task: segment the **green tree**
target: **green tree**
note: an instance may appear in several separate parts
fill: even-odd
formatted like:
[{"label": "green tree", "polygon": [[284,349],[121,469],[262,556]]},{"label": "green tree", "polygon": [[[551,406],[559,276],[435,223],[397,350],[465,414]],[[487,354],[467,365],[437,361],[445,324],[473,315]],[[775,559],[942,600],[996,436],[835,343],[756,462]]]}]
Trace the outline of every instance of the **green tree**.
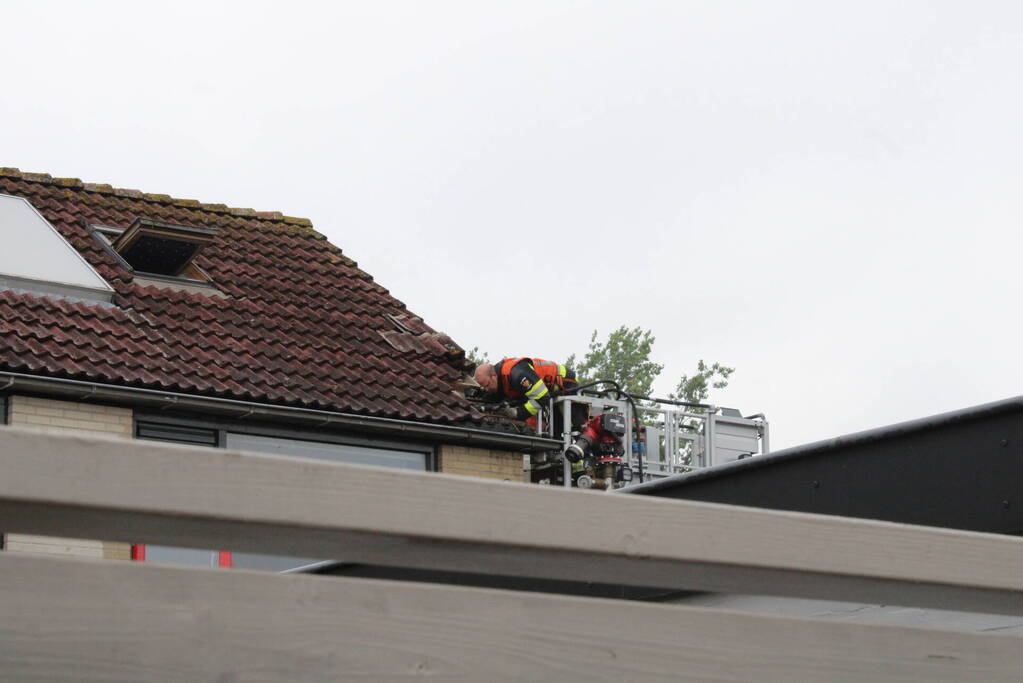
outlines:
[{"label": "green tree", "polygon": [[477,366],[481,364],[490,363],[489,357],[486,352],[481,352],[478,346],[475,346],[471,349],[466,351],[466,359],[475,366]]},{"label": "green tree", "polygon": [[709,366],[701,359],[698,363],[696,372],[691,375],[682,375],[674,391],[668,397],[673,400],[691,403],[704,403],[709,397],[710,389],[721,389],[727,387],[729,378],[735,369],[731,367],[724,366],[717,362]]},{"label": "green tree", "polygon": [[[611,379],[618,383],[625,392],[635,395],[651,396],[653,383],[663,369],[663,365],[650,360],[650,356],[655,339],[651,331],[638,327],[630,328],[622,326],[609,334],[606,340],[600,341],[596,329],[592,334],[588,350],[581,362],[577,364],[575,353],[566,360],[566,365],[574,368],[581,382],[603,379]],[[670,399],[690,403],[703,403],[709,398],[711,389],[722,389],[727,387],[729,379],[735,369],[716,362],[709,365],[701,358],[694,373],[681,375],[674,391],[668,395]]]},{"label": "green tree", "polygon": [[[735,369],[716,362],[708,366],[701,358],[698,362],[696,372],[690,375],[682,375],[674,391],[668,395],[670,399],[689,403],[705,403],[709,397],[711,388],[718,389],[725,388],[728,384],[728,379]],[[681,462],[687,467],[692,465],[695,454],[692,442],[685,442],[680,449]],[[700,420],[695,418],[685,418],[683,422],[689,430],[700,431]],[[692,413],[703,413],[705,409],[697,407],[691,407],[686,410]]]},{"label": "green tree", "polygon": [[575,353],[566,360],[566,365],[575,369],[581,383],[599,379],[608,379],[617,382],[621,389],[627,393],[638,395],[650,395],[653,382],[663,369],[663,365],[650,360],[650,355],[655,338],[649,330],[644,330],[639,327],[629,328],[624,325],[609,334],[605,341],[598,341],[598,333],[596,329],[592,334],[588,350],[581,362],[577,364]]},{"label": "green tree", "polygon": [[[570,356],[565,364],[574,368],[582,380],[611,379],[619,383],[625,392],[636,395],[651,395],[651,386],[664,367],[652,361],[650,356],[655,339],[650,331],[622,326],[610,334],[606,341],[598,341],[596,330],[592,335],[588,351],[579,365],[575,365],[575,356]],[[689,403],[705,403],[710,396],[711,389],[724,389],[735,369],[716,362],[708,365],[702,358],[693,373],[682,375],[669,399]],[[685,441],[680,447],[681,462],[686,466],[691,465],[694,455],[692,442]],[[701,418],[691,417],[683,420],[687,430],[698,432],[701,428]],[[640,418],[649,426],[657,425],[654,415],[647,414]],[[702,409],[693,407],[684,409],[688,413],[702,413]],[[652,444],[650,454],[658,453],[661,444]]]}]

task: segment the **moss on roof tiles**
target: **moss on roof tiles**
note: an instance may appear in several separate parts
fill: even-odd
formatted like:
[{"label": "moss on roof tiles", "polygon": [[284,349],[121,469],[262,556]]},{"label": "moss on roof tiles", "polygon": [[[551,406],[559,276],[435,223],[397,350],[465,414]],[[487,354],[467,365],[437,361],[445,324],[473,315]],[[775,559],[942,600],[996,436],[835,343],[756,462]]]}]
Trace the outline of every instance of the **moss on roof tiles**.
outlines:
[{"label": "moss on roof tiles", "polygon": [[283,223],[308,228],[313,227],[309,218],[287,216],[278,211],[259,211],[249,208],[228,207],[224,204],[208,204],[192,199],[176,198],[166,194],[145,193],[139,190],[124,188],[116,188],[108,184],[98,183],[85,183],[77,178],[68,178],[54,177],[46,173],[34,173],[26,172],[14,167],[0,167],[0,176],[16,178],[27,181],[70,188],[81,188],[91,192],[141,200],[153,203],[168,205],[267,221]]},{"label": "moss on roof tiles", "polygon": [[[405,315],[408,310],[304,219],[213,204],[39,174],[26,174],[10,168],[0,170],[0,188],[33,201],[116,289],[113,309],[0,292],[0,316],[13,321],[7,329],[0,325],[0,368],[26,368],[39,374],[94,379],[131,386],[174,387],[187,393],[219,395],[271,403],[295,402],[320,408],[392,417],[404,415],[437,422],[470,422],[480,418],[472,406],[454,393],[442,406],[436,397],[450,394],[449,384],[460,375],[442,336],[423,324],[422,334],[407,334],[392,341],[410,350],[402,354],[375,332],[390,327],[384,314]],[[125,227],[139,215],[185,224],[212,224],[223,234],[200,258],[228,297],[217,298],[132,283],[132,275],[115,267],[105,251],[87,239],[80,225],[85,221]],[[351,386],[354,381],[365,390],[338,395],[331,386]]]}]

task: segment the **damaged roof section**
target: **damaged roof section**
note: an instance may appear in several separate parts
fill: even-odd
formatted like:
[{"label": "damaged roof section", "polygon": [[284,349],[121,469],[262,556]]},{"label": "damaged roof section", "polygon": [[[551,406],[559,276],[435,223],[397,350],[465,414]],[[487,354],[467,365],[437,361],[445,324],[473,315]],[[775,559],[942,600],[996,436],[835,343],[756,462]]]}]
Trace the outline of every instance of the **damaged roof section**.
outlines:
[{"label": "damaged roof section", "polygon": [[[0,168],[0,193],[25,198],[114,289],[112,308],[0,288],[0,370],[274,404],[446,424],[486,425],[484,418],[456,389],[465,369],[464,351],[447,336],[432,329],[303,219],[145,193]],[[162,239],[181,238],[166,226],[190,226],[203,243],[187,259],[213,280],[223,297],[163,286],[138,276],[92,235],[89,225],[122,229],[126,237],[144,227]],[[181,264],[163,264],[173,271]]]}]

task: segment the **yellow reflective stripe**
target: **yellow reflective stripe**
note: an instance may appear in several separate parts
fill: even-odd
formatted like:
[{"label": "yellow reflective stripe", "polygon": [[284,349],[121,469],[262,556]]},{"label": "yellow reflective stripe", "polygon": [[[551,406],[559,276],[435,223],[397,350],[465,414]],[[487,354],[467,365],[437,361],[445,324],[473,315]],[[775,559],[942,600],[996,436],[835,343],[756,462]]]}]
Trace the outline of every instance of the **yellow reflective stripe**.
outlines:
[{"label": "yellow reflective stripe", "polygon": [[531,416],[535,416],[540,410],[540,405],[534,400],[530,399],[524,404],[526,409],[530,414]]},{"label": "yellow reflective stripe", "polygon": [[527,398],[538,400],[544,397],[549,392],[542,380],[538,380],[525,394]]},{"label": "yellow reflective stripe", "polygon": [[558,368],[559,375],[564,378],[567,374],[567,370],[565,366],[563,365],[559,365]]}]

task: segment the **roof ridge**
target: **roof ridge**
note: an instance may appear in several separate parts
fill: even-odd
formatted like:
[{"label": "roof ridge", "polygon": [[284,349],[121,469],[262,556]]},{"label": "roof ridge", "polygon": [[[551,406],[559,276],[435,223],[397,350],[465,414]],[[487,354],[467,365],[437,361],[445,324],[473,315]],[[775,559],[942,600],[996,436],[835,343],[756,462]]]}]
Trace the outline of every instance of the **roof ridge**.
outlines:
[{"label": "roof ridge", "polygon": [[116,188],[108,184],[86,183],[78,178],[69,178],[53,177],[49,174],[25,172],[13,167],[0,167],[0,177],[10,177],[28,181],[110,195],[131,198],[156,203],[189,208],[247,218],[252,218],[312,228],[312,221],[306,218],[287,216],[277,211],[257,211],[253,209],[229,207],[223,204],[211,204],[192,199],[176,198],[165,194],[145,193],[135,189]]}]

